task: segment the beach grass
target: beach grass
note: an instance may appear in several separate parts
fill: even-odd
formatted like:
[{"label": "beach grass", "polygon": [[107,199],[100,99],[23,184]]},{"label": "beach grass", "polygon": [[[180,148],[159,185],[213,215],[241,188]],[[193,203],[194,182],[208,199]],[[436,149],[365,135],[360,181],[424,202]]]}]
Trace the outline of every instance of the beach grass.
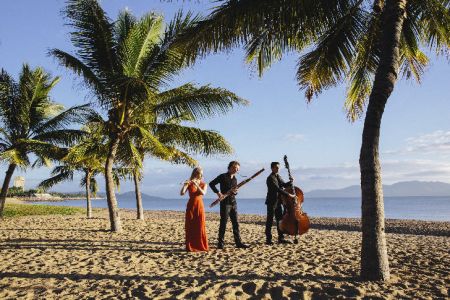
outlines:
[{"label": "beach grass", "polygon": [[4,209],[3,216],[8,218],[25,216],[42,215],[74,215],[80,213],[85,213],[85,208],[73,207],[57,206],[43,205],[13,204],[6,204]]}]

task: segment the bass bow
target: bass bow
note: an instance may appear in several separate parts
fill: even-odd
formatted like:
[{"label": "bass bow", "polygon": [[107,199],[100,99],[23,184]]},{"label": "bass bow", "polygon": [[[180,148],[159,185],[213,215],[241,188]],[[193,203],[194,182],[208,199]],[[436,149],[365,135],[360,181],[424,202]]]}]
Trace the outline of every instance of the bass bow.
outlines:
[{"label": "bass bow", "polygon": [[225,199],[233,193],[232,191],[238,189],[250,181],[254,178],[262,173],[265,169],[263,168],[257,172],[249,178],[242,181],[229,191],[223,195],[223,197],[217,199],[210,204],[209,207],[213,207],[214,206],[220,202]]}]

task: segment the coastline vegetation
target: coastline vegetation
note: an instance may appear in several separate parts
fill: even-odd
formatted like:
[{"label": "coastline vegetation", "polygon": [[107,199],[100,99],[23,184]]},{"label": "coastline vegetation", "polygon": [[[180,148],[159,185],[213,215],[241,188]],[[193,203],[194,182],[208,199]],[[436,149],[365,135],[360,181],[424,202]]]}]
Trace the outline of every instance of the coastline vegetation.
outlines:
[{"label": "coastline vegetation", "polygon": [[46,193],[43,189],[39,188],[35,189],[24,190],[20,187],[11,187],[8,191],[7,197],[13,198],[37,198],[38,200],[43,197],[39,195],[44,193],[56,198],[69,199],[85,199],[86,195],[82,192],[65,193],[59,192],[50,192]]},{"label": "coastline vegetation", "polygon": [[84,209],[78,207],[56,206],[44,205],[40,204],[36,205],[22,204],[17,204],[7,203],[4,208],[3,217],[7,218],[27,216],[46,215],[73,215],[83,213]]}]

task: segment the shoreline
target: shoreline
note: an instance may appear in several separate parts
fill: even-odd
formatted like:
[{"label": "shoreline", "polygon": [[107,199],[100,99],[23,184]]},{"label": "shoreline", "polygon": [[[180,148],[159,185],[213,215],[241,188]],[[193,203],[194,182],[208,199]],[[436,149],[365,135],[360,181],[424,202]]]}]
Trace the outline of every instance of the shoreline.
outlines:
[{"label": "shoreline", "polygon": [[[372,298],[384,299],[388,298],[441,299],[448,298],[448,288],[450,257],[448,253],[450,238],[442,236],[390,233],[386,234],[391,275],[391,279],[386,283],[360,281],[359,274],[361,233],[342,226],[355,226],[354,219],[311,218],[313,226],[306,234],[301,236],[299,244],[265,246],[263,216],[253,215],[239,215],[241,236],[244,242],[250,245],[250,249],[238,249],[234,247],[231,227],[229,223],[225,235],[225,250],[216,250],[219,215],[211,212],[206,214],[206,227],[210,252],[190,253],[184,251],[184,213],[171,211],[145,211],[145,221],[136,220],[136,212],[132,210],[119,210],[124,230],[120,233],[111,233],[107,209],[96,209],[91,220],[81,214],[68,216],[56,215],[32,216],[4,219],[0,222],[0,299],[37,298],[70,298],[76,295],[78,299],[136,298],[135,299],[306,299],[351,298],[355,299]],[[418,224],[414,221],[399,221],[407,227],[414,227]],[[419,222],[434,227],[437,222]],[[276,239],[276,231],[273,227],[272,231]],[[442,230],[448,230],[449,223]]]},{"label": "shoreline", "polygon": [[[75,200],[86,200],[86,197],[75,197],[69,198],[55,197],[49,198],[29,197],[8,197],[5,199],[11,203],[15,203],[36,202],[59,202]],[[94,197],[90,199],[93,200],[104,200],[107,198],[101,197]]]},{"label": "shoreline", "polygon": [[[432,221],[412,219],[385,219],[385,223],[386,227],[385,232],[390,233],[420,235],[441,236],[450,237],[450,221]],[[361,232],[361,218],[335,217],[310,217],[311,229],[328,230],[335,230]],[[244,218],[239,222],[248,223],[253,223],[259,225],[264,225],[266,216],[257,214],[239,214],[239,218]],[[180,214],[184,215],[184,211],[179,210],[152,210],[144,209],[145,213],[166,215],[167,214]],[[35,204],[30,201],[22,201],[15,198],[7,198],[7,203],[20,204]],[[208,219],[219,221],[220,217],[219,212],[205,212]],[[136,213],[136,209],[124,208],[118,209],[122,213]],[[95,211],[103,213],[107,212],[108,208],[93,208],[95,216]],[[70,207],[85,208],[80,206],[68,206]]]}]

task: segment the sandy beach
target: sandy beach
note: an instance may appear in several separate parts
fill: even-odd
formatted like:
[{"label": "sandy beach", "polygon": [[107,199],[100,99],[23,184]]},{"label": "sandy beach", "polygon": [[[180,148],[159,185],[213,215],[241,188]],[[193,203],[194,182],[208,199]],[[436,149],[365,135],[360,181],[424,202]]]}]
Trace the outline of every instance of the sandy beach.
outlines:
[{"label": "sandy beach", "polygon": [[363,282],[358,280],[360,243],[359,220],[351,219],[312,218],[312,227],[298,244],[268,246],[264,244],[264,220],[262,216],[240,215],[240,227],[243,240],[250,245],[251,249],[236,249],[232,242],[231,223],[227,228],[225,250],[215,249],[219,222],[219,215],[212,213],[207,214],[207,230],[211,250],[206,253],[185,253],[184,248],[184,213],[177,212],[145,211],[146,222],[135,220],[135,212],[121,211],[124,227],[123,233],[115,234],[108,232],[109,224],[106,209],[95,210],[95,218],[88,220],[83,215],[67,216],[34,216],[5,219],[0,221],[0,299],[104,299],[108,298],[129,299],[327,299],[396,299],[400,298],[423,299],[448,299],[450,282],[450,222],[432,222],[388,220],[387,225],[387,239],[392,277],[389,283]]}]

